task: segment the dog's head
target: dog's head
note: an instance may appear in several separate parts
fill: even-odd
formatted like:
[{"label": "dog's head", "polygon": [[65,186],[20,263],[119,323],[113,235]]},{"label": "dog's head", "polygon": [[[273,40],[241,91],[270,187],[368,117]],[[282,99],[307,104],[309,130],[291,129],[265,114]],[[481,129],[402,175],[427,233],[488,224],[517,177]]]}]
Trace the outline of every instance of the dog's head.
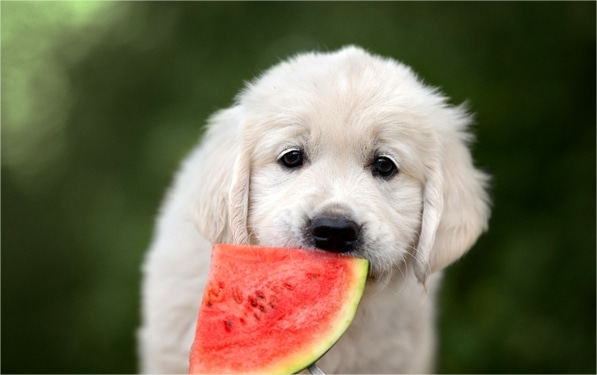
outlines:
[{"label": "dog's head", "polygon": [[488,224],[489,202],[485,187],[488,177],[474,167],[468,147],[471,137],[467,131],[470,119],[463,108],[450,106],[437,90],[424,86],[410,69],[392,60],[379,58],[355,47],[348,47],[331,54],[304,54],[275,66],[246,88],[238,97],[236,105],[212,118],[204,143],[215,144],[212,162],[219,160],[213,179],[205,182],[208,186],[197,201],[197,224],[203,235],[214,242],[252,243],[271,246],[316,248],[362,256],[370,260],[373,276],[387,273],[399,265],[412,264],[419,280],[424,281],[427,275],[448,265],[469,249]]}]

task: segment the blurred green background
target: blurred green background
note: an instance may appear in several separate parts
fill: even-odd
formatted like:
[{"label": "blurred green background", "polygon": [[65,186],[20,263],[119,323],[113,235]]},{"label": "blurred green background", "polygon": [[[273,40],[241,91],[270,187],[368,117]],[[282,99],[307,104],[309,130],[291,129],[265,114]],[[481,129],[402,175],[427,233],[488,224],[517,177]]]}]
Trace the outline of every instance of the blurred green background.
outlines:
[{"label": "blurred green background", "polygon": [[411,3],[407,2],[355,3],[63,2],[1,2],[2,239],[2,373],[130,373],[136,371],[135,331],[139,321],[140,264],[151,238],[154,216],[179,161],[198,140],[206,117],[216,109],[228,106],[243,83],[289,54],[312,49],[335,49],[350,42],[410,64],[429,84],[438,85],[456,103],[467,101],[476,115],[478,140],[473,150],[477,163],[493,175],[494,208],[489,230],[468,255],[447,271],[439,316],[441,335],[438,371],[464,373],[596,373],[596,292],[595,204],[596,78],[595,2]]}]

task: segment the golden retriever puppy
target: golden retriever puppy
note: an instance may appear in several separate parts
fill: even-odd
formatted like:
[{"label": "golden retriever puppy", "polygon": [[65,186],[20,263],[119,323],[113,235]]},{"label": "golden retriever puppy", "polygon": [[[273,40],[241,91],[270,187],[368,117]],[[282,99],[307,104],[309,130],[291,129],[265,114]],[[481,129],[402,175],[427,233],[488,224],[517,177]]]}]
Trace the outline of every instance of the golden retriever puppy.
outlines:
[{"label": "golden retriever puppy", "polygon": [[472,140],[467,128],[471,119],[462,107],[452,107],[438,90],[423,85],[409,68],[395,61],[374,55],[351,45],[333,53],[305,53],[278,64],[250,84],[238,95],[234,105],[213,115],[201,143],[185,160],[158,218],[155,237],[144,264],[142,326],[139,332],[141,371],[151,373],[186,373],[196,317],[209,267],[212,243],[254,244],[285,247],[315,248],[368,258],[371,266],[370,279],[353,325],[339,341],[317,364],[327,373],[421,373],[433,371],[435,346],[434,301],[442,269],[465,253],[486,228],[490,210],[486,187],[488,176],[474,167],[467,144]]}]

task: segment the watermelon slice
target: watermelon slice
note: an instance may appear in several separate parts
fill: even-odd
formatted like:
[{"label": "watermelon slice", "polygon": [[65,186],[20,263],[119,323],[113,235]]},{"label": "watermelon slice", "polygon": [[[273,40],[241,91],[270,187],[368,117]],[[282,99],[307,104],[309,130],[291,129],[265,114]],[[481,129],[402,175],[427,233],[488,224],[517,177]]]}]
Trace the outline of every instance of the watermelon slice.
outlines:
[{"label": "watermelon slice", "polygon": [[310,250],[221,244],[213,246],[210,272],[200,308],[195,336],[190,355],[190,373],[234,373],[287,374],[299,372],[315,362],[338,340],[351,323],[364,290],[368,269],[368,260],[317,250]]}]

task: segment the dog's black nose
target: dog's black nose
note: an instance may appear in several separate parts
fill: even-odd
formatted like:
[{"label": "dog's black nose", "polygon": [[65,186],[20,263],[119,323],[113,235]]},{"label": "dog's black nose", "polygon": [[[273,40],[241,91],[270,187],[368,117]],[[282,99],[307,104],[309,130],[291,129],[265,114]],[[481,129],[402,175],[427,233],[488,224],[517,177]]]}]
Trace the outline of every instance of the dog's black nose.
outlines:
[{"label": "dog's black nose", "polygon": [[352,249],[358,238],[360,230],[359,226],[354,221],[344,218],[338,218],[320,217],[311,221],[310,230],[316,248],[333,252],[346,252]]}]

